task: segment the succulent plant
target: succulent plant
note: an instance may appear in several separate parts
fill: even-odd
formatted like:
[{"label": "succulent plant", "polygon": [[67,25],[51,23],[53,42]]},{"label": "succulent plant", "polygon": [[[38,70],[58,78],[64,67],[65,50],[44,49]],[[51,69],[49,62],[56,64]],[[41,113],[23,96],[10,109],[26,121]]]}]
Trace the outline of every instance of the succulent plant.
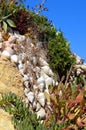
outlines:
[{"label": "succulent plant", "polygon": [[41,123],[39,119],[37,118],[36,114],[32,113],[29,109],[27,105],[23,102],[22,103],[22,99],[20,97],[16,96],[17,95],[13,93],[9,93],[7,94],[3,94],[2,96],[2,100],[0,100],[0,107],[8,112],[13,115],[13,121],[14,127],[18,130],[29,130],[27,129],[34,130],[48,130],[47,127],[42,124]]},{"label": "succulent plant", "polygon": [[50,90],[51,94],[52,95],[48,96],[45,97],[49,99],[47,100],[51,100],[51,105],[50,105],[52,109],[52,111],[50,115],[48,117],[47,121],[45,122],[46,126],[48,124],[51,128],[52,124],[52,120],[54,123],[54,127],[60,126],[64,126],[62,127],[65,128],[60,130],[69,130],[73,129],[75,130],[86,129],[86,88],[84,85],[83,88],[80,88],[77,84],[76,87],[71,84],[67,85],[69,84],[63,84],[61,81],[58,86],[54,87],[50,87],[52,88]]}]

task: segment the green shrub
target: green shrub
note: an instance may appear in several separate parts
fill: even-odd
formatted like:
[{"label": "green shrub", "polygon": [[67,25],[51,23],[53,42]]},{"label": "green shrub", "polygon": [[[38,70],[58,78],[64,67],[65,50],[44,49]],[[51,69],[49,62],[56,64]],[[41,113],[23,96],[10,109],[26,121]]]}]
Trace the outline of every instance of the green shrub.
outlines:
[{"label": "green shrub", "polygon": [[69,44],[70,45],[64,37],[62,32],[59,32],[57,33],[55,38],[50,40],[48,44],[48,47],[50,59],[50,65],[54,71],[58,72],[58,73],[60,77],[61,80],[62,76],[65,76],[66,78],[67,72],[68,70],[69,72],[70,67],[74,64],[75,60],[71,53],[70,48]]},{"label": "green shrub", "polygon": [[54,27],[53,27],[51,22],[49,21],[48,20],[45,16],[40,16],[36,14],[32,13],[33,19],[37,26],[38,35],[38,39],[43,42],[48,42],[50,38],[54,38],[56,33],[56,31]]}]

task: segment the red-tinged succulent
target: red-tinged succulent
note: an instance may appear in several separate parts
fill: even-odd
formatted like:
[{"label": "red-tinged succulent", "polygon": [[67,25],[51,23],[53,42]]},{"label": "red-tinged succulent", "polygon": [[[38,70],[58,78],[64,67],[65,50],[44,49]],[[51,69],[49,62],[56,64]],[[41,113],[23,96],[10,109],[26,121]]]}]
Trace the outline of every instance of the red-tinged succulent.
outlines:
[{"label": "red-tinged succulent", "polygon": [[80,92],[77,97],[76,96],[75,102],[78,103],[82,102],[84,97],[83,96],[83,90],[80,90]]},{"label": "red-tinged succulent", "polygon": [[69,101],[68,106],[70,108],[74,106],[75,104],[75,102],[73,101]]},{"label": "red-tinged succulent", "polygon": [[[55,88],[55,87],[51,89],[52,92],[50,96],[51,106],[53,112],[50,117],[52,117],[51,121],[52,120],[55,121],[57,125],[59,125],[66,124],[63,130],[73,130],[84,129],[84,128],[86,125],[86,99],[85,101],[86,94],[86,90],[83,88],[85,87],[77,89],[77,84],[76,87],[75,91],[72,92],[73,88],[72,87],[74,86],[70,85],[72,86],[65,85],[61,83]],[[60,96],[59,93],[61,90],[62,94]],[[48,124],[49,124],[50,119],[49,117]]]}]

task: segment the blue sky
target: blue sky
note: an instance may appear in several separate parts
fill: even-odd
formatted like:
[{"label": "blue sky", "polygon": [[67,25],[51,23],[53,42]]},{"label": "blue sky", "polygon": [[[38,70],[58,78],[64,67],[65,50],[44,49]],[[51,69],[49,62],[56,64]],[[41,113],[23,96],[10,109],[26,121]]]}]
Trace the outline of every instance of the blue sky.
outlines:
[{"label": "blue sky", "polygon": [[[84,59],[85,59],[85,63],[86,61],[86,0],[47,0],[45,4],[45,7],[49,8],[48,9],[48,11],[43,14],[48,17],[48,19],[53,21],[53,23],[57,29],[61,29],[63,33],[65,38],[71,43],[70,45],[72,52],[76,53],[78,55]],[[29,5],[30,7],[34,7],[36,4],[41,2],[43,0],[26,0],[25,5]]]}]

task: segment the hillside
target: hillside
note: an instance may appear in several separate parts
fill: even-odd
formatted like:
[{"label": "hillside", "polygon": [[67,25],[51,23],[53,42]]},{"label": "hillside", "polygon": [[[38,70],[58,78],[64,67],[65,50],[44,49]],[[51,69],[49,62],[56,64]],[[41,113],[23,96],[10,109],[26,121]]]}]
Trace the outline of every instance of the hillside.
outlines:
[{"label": "hillside", "polygon": [[[44,16],[40,16],[31,11],[26,9],[22,6],[16,5],[14,1],[8,1],[4,1],[0,3],[0,9],[1,7],[0,14],[0,98],[0,110],[2,114],[0,114],[0,129],[5,130],[7,126],[9,130],[15,129],[16,130],[45,130],[72,130],[70,129],[77,130],[81,129],[84,130],[86,129],[86,69],[86,65],[84,64],[84,60],[75,54],[70,50],[70,43],[66,39],[61,31],[57,30],[50,21]],[[6,118],[10,120],[7,123]]]}]

